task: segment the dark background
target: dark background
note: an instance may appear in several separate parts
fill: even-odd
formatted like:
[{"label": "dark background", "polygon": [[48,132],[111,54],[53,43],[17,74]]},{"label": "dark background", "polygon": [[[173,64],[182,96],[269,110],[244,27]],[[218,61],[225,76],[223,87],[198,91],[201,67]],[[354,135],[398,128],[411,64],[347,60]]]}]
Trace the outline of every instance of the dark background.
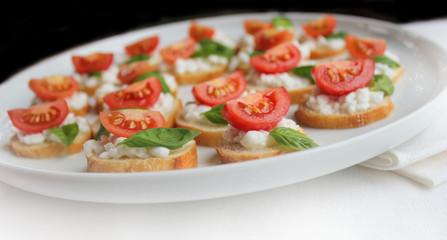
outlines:
[{"label": "dark background", "polygon": [[349,1],[318,1],[314,0],[276,1],[274,5],[271,1],[210,1],[202,2],[184,1],[180,2],[162,1],[128,2],[63,1],[45,2],[37,1],[33,3],[14,2],[0,10],[0,83],[16,72],[41,59],[77,45],[138,28],[151,26],[164,23],[194,18],[235,13],[276,11],[317,12],[329,12],[374,18],[395,23],[405,23],[413,21],[424,20],[447,16],[447,10],[438,3],[427,1],[365,0]]}]

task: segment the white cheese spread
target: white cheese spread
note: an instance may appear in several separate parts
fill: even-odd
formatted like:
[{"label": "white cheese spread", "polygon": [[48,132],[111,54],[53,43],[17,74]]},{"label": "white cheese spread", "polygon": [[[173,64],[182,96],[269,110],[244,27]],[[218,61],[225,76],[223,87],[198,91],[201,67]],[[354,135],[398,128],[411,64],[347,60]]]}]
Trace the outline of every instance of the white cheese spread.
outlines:
[{"label": "white cheese spread", "polygon": [[227,58],[215,55],[210,55],[209,57],[205,58],[195,58],[181,59],[177,59],[174,64],[175,64],[175,72],[178,74],[192,73],[205,72],[213,71],[222,67],[229,63]]},{"label": "white cheese spread", "polygon": [[[270,135],[268,131],[261,130],[257,131],[256,130],[246,131],[242,131],[235,128],[229,125],[226,131],[224,132],[223,137],[224,142],[229,144],[236,143],[241,144],[244,148],[249,149],[261,149],[269,147],[274,147],[279,145]],[[296,123],[296,122],[290,119],[283,118],[274,128],[281,127],[288,127],[300,131],[300,127]]]},{"label": "white cheese spread", "polygon": [[337,114],[350,114],[374,108],[379,105],[384,101],[384,93],[381,91],[370,91],[368,87],[364,87],[350,93],[346,95],[338,96],[330,95],[322,93],[310,96],[310,97],[306,103],[307,107],[320,114],[326,115]]},{"label": "white cheese spread", "polygon": [[[32,134],[25,132],[13,127],[13,131],[16,133],[18,138],[20,142],[31,145],[32,144],[40,144],[46,141],[53,142],[57,142],[61,143],[60,139],[48,130],[44,130],[43,132],[39,133],[32,133]],[[64,121],[59,125],[60,127],[64,125],[70,124],[75,122],[78,124],[79,132],[87,132],[91,131],[87,119],[83,117],[77,116],[76,117],[73,113],[69,113],[66,117]]]},{"label": "white cheese spread", "polygon": [[300,89],[311,86],[312,84],[310,80],[306,78],[302,78],[291,73],[287,72],[272,74],[259,73],[255,71],[251,71],[247,77],[247,81],[251,84],[258,86],[262,86],[264,88],[270,88],[283,86],[289,90]]},{"label": "white cheese spread", "polygon": [[99,141],[93,140],[89,140],[84,143],[83,148],[85,154],[92,154],[98,156],[99,158],[106,159],[134,158],[138,158],[143,159],[154,157],[169,157],[170,149],[163,147],[128,147],[124,145],[116,146],[121,142],[127,138],[122,137],[118,137],[112,134],[111,133],[109,137],[102,135]]}]

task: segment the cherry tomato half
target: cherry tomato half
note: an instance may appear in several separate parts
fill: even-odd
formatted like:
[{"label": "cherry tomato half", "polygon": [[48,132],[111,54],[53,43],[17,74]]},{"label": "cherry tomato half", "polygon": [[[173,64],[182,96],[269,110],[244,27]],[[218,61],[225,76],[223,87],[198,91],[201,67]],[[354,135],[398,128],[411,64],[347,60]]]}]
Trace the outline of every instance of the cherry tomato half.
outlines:
[{"label": "cherry tomato half", "polygon": [[270,22],[263,21],[255,19],[249,19],[244,21],[244,28],[246,33],[252,35],[253,35],[259,31],[259,30],[266,29],[273,29],[273,24]]},{"label": "cherry tomato half", "polygon": [[135,62],[128,64],[124,64],[120,66],[120,69],[117,76],[120,81],[124,84],[128,84],[132,83],[135,79],[144,73],[152,71],[156,69],[156,67],[152,66],[149,65],[147,61],[137,61],[139,62]]},{"label": "cherry tomato half", "polygon": [[85,56],[72,56],[72,62],[75,68],[76,72],[83,74],[84,73],[89,73],[93,71],[98,71],[107,70],[110,66],[112,64],[114,55],[111,53],[96,53],[83,57]]},{"label": "cherry tomato half", "polygon": [[367,85],[372,78],[374,74],[375,65],[373,60],[369,59],[361,59],[357,60],[347,60],[331,62],[319,63],[314,66],[312,70],[312,74],[319,88],[328,94],[339,95],[343,95],[363,87]]},{"label": "cherry tomato half", "polygon": [[124,89],[113,92],[106,95],[102,100],[108,105],[110,109],[125,108],[135,107],[142,108],[148,108],[153,106],[158,99],[160,95],[162,87],[160,81],[155,77],[151,77],[145,80],[130,84],[129,86]]},{"label": "cherry tomato half", "polygon": [[198,42],[204,39],[211,39],[215,33],[215,31],[212,27],[199,24],[195,21],[192,21],[189,30],[189,36]]},{"label": "cherry tomato half", "polygon": [[16,128],[29,133],[39,133],[45,130],[53,127],[58,126],[63,122],[69,112],[69,110],[66,101],[62,99],[56,101],[32,106],[26,109],[14,109],[7,111],[12,123]]},{"label": "cherry tomato half", "polygon": [[184,59],[188,58],[195,52],[195,48],[197,43],[193,38],[188,38],[170,45],[160,50],[160,53],[162,57],[167,63],[172,64],[178,59],[180,58]]},{"label": "cherry tomato half", "polygon": [[246,80],[242,72],[243,71],[237,71],[228,75],[220,77],[216,79],[208,81],[195,85],[192,90],[192,93],[197,100],[202,104],[207,105],[213,107],[221,104],[238,97],[245,91],[247,85]]},{"label": "cherry tomato half", "polygon": [[140,54],[145,54],[149,55],[150,54],[155,50],[159,43],[159,36],[155,35],[155,36],[148,37],[131,44],[125,46],[126,53],[130,56],[134,56]]},{"label": "cherry tomato half", "polygon": [[283,87],[277,87],[245,96],[243,97],[228,101],[224,106],[222,113],[222,117],[227,120],[229,124],[238,129],[243,131],[256,130],[263,130],[268,131],[274,128],[279,121],[286,115],[290,107],[290,98],[287,90]]},{"label": "cherry tomato half", "polygon": [[361,59],[370,58],[379,55],[383,55],[386,49],[386,40],[379,38],[371,38],[361,37],[355,36],[351,34],[348,34],[345,39],[347,49],[352,56],[357,59]]},{"label": "cherry tomato half", "polygon": [[284,43],[267,50],[264,54],[254,56],[250,58],[250,62],[253,67],[259,72],[266,73],[277,73],[284,72],[288,71],[297,66],[301,59],[301,54],[298,48],[291,43]]},{"label": "cherry tomato half", "polygon": [[295,35],[291,32],[286,30],[282,30],[282,31],[275,29],[264,29],[255,33],[254,38],[255,44],[255,48],[258,50],[264,50],[269,49],[282,43],[290,42],[294,39]]},{"label": "cherry tomato half", "polygon": [[121,110],[116,110],[101,112],[99,114],[101,122],[105,129],[111,133],[119,137],[124,137],[128,138],[139,131],[147,129],[154,128],[164,127],[165,120],[161,113],[157,111],[153,111],[142,109],[119,109]]},{"label": "cherry tomato half", "polygon": [[332,15],[330,14],[326,14],[321,17],[314,20],[306,23],[302,25],[302,29],[309,35],[314,38],[318,38],[320,36],[325,36],[333,33],[334,29],[336,28],[337,22],[336,18]]},{"label": "cherry tomato half", "polygon": [[78,89],[78,84],[74,78],[70,76],[56,75],[40,79],[30,79],[29,84],[30,89],[34,92],[39,99],[43,101],[53,101],[59,99],[61,99],[72,96]]}]

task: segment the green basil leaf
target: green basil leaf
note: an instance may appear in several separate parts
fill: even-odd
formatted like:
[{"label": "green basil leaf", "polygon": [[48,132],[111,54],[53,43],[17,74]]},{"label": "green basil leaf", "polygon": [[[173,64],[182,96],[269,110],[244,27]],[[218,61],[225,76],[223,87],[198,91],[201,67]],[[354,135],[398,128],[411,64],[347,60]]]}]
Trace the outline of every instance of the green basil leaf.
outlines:
[{"label": "green basil leaf", "polygon": [[390,68],[395,69],[399,68],[400,66],[401,65],[390,58],[384,55],[378,55],[371,58],[377,63],[380,63],[388,65]]},{"label": "green basil leaf", "polygon": [[266,51],[260,50],[253,50],[255,51],[251,52],[249,56],[250,56],[250,58],[254,56],[261,55]]},{"label": "green basil leaf", "polygon": [[307,66],[302,66],[293,68],[291,71],[294,75],[304,78],[309,79],[314,85],[315,83],[315,81],[313,77],[312,76],[311,72],[314,65],[305,65]]},{"label": "green basil leaf", "polygon": [[102,72],[97,70],[93,71],[92,71],[88,73],[89,78],[90,77],[94,77],[98,79],[101,79],[102,77]]},{"label": "green basil leaf", "polygon": [[303,150],[319,146],[310,138],[305,134],[291,128],[283,127],[278,127],[269,132],[271,133],[270,134],[277,143],[282,146],[295,149],[298,150]]},{"label": "green basil leaf", "polygon": [[275,29],[276,28],[282,28],[287,29],[293,27],[293,25],[290,19],[284,16],[280,16],[272,19],[272,23]]},{"label": "green basil leaf", "polygon": [[147,72],[142,74],[136,78],[133,82],[133,83],[144,80],[150,77],[155,77],[160,81],[162,88],[162,92],[164,93],[168,93],[172,94],[172,93],[169,87],[164,78],[160,73],[156,71],[151,71],[153,72]]},{"label": "green basil leaf", "polygon": [[95,141],[96,140],[98,141],[101,137],[103,135],[109,136],[110,132],[106,129],[104,127],[102,123],[100,121],[100,127],[98,132],[95,137]]},{"label": "green basil leaf", "polygon": [[333,39],[345,39],[345,38],[348,33],[343,31],[335,33],[328,35],[327,35],[324,37],[328,40]]},{"label": "green basil leaf", "polygon": [[71,144],[78,134],[79,133],[79,129],[77,123],[73,123],[71,124],[65,125],[61,127],[54,127],[49,129],[50,132],[56,136],[67,146]]},{"label": "green basil leaf", "polygon": [[165,147],[171,149],[177,149],[183,147],[183,145],[192,140],[197,136],[201,134],[201,132],[197,130],[188,129],[184,128],[153,128],[149,129],[143,130],[136,133],[127,139],[124,140],[117,145],[124,145],[130,147]]},{"label": "green basil leaf", "polygon": [[392,81],[387,75],[381,74],[377,74],[379,75],[374,75],[372,79],[368,85],[371,91],[382,91],[387,95],[392,95],[394,91],[394,86]]},{"label": "green basil leaf", "polygon": [[217,124],[223,124],[227,125],[228,123],[222,116],[222,110],[225,104],[221,104],[214,107],[208,111],[201,113],[201,115],[203,115],[211,122]]},{"label": "green basil leaf", "polygon": [[199,58],[197,57],[203,58],[207,57],[211,55],[215,55],[225,57],[229,59],[235,54],[235,50],[224,45],[218,42],[214,41],[210,39],[204,39],[199,42],[199,49],[195,51],[192,57]]},{"label": "green basil leaf", "polygon": [[124,63],[128,64],[141,61],[146,61],[150,59],[150,56],[145,54],[138,54],[134,56],[133,56],[128,60]]}]

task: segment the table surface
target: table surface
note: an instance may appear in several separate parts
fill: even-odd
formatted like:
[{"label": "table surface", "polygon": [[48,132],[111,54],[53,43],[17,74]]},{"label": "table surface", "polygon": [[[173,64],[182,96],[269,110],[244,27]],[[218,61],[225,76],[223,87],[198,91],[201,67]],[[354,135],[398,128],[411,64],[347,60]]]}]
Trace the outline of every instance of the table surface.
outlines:
[{"label": "table surface", "polygon": [[[0,182],[0,239],[109,239],[193,239],[357,239],[445,239],[447,235],[447,183],[432,188],[428,188],[390,171],[380,171],[358,166],[355,166],[321,177],[271,190],[217,199],[176,203],[154,204],[106,204],[72,201],[53,198],[30,193],[10,186]],[[403,24],[402,27],[426,36],[447,49],[447,35],[446,31],[447,17]]]}]

